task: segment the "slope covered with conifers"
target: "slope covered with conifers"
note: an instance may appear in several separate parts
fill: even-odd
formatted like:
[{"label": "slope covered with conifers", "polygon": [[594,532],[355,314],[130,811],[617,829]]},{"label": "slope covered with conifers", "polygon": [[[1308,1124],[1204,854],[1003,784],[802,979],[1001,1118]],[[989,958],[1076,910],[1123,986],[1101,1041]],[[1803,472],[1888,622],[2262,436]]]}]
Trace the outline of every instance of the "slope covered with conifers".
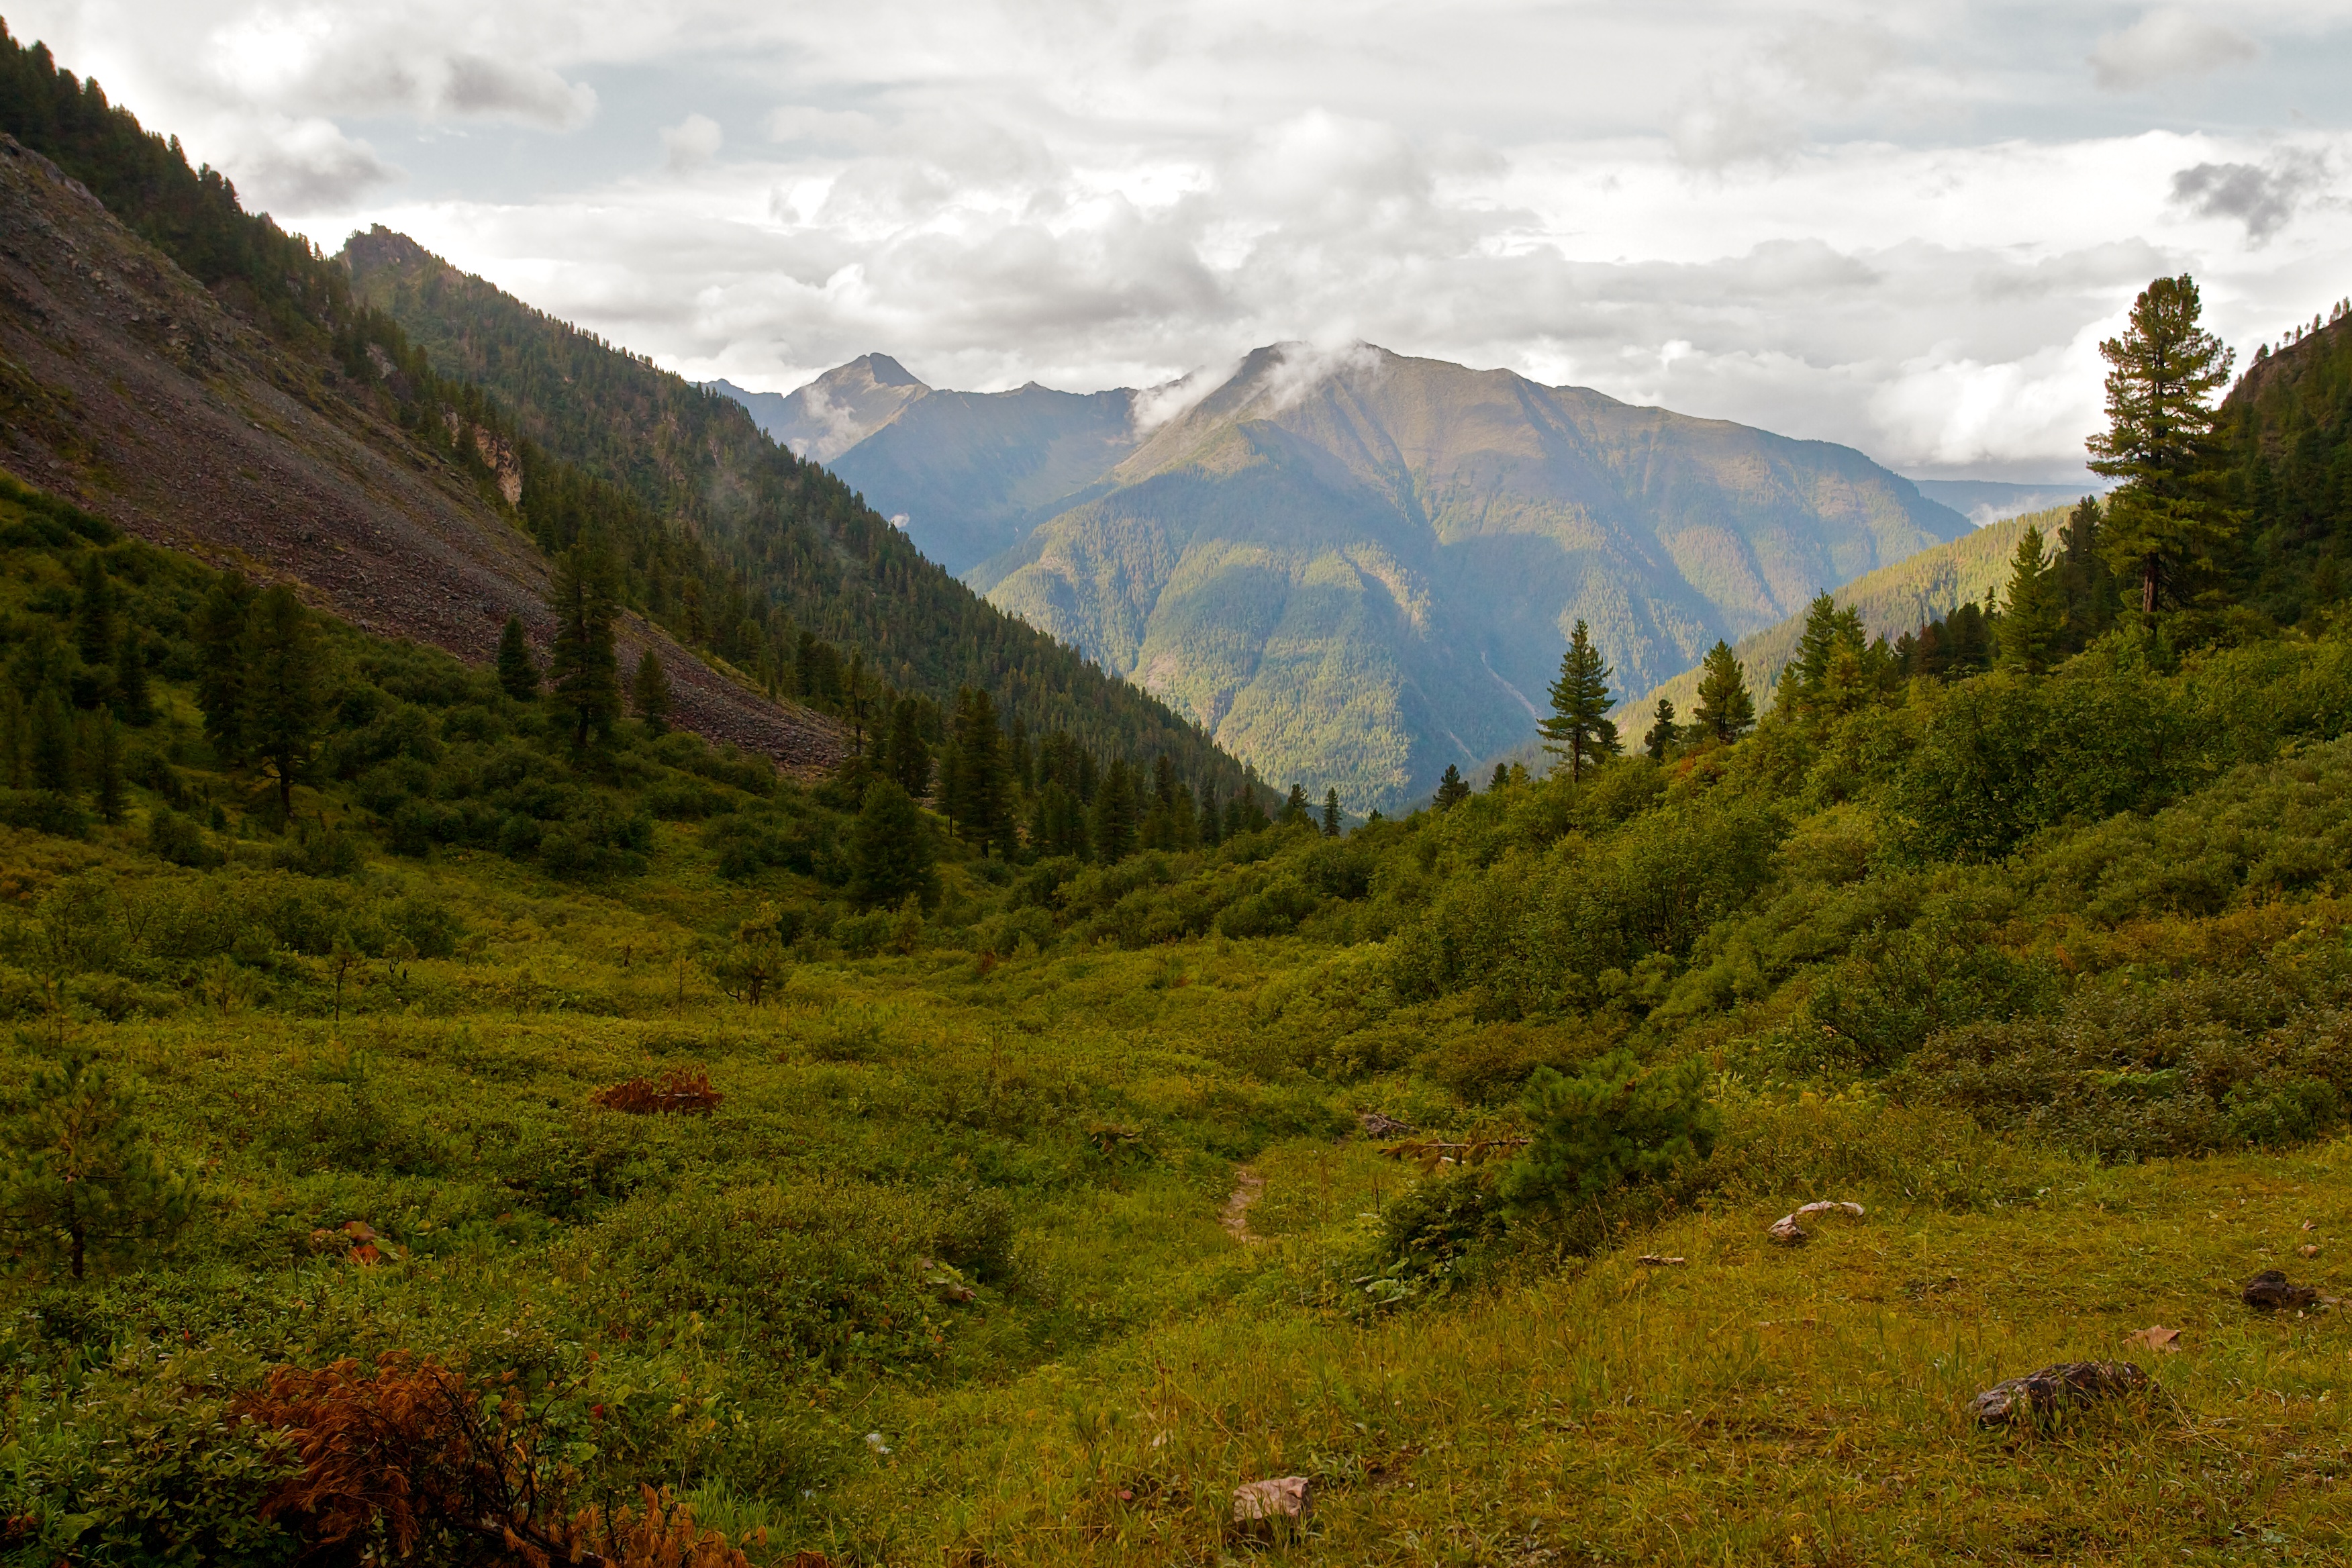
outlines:
[{"label": "slope covered with conifers", "polygon": [[[793,658],[792,633],[801,630],[864,653],[871,669],[898,688],[946,705],[961,687],[989,690],[1002,717],[1035,735],[1063,730],[1090,752],[1144,760],[1165,753],[1182,775],[1227,796],[1244,784],[1243,769],[1157,700],[1109,677],[1073,650],[992,606],[929,561],[836,477],[770,441],[738,403],[684,381],[452,268],[404,237],[380,229],[352,237],[344,253],[361,298],[386,311],[439,367],[478,385],[509,409],[530,441],[686,527],[730,567],[742,598],[677,607],[690,627],[702,624],[749,668],[779,668]],[[761,625],[763,604],[781,618]]]}]

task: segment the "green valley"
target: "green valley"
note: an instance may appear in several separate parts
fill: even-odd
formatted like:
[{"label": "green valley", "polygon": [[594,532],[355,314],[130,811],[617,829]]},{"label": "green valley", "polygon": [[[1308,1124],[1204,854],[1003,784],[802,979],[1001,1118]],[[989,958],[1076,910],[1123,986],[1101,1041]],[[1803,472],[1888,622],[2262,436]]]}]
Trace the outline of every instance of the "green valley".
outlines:
[{"label": "green valley", "polygon": [[[405,1563],[417,1568],[1060,1568],[1075,1564],[2328,1563],[2350,1557],[2352,1157],[2352,318],[2312,328],[2233,384],[2189,278],[2154,279],[2108,345],[2107,499],[1959,536],[1860,458],[1483,375],[1473,441],[1454,367],[1370,358],[1307,379],[1276,353],[1135,448],[1113,489],[1053,519],[996,583],[1171,663],[1171,708],[966,593],[826,469],[764,441],[742,410],[375,232],[331,258],[288,237],[41,51],[0,37],[0,1563],[29,1568]],[[1470,657],[1559,752],[1350,821],[1339,788],[1275,796],[1216,743],[1228,721],[1421,789],[1397,695],[1420,680],[1433,723],[1472,725]],[[1456,547],[1535,584],[1468,637],[1429,577]],[[1232,498],[1263,493],[1321,518],[1311,549],[1256,535]],[[1376,626],[1427,626],[1430,662],[1369,678]],[[1612,697],[1704,654],[1668,723]],[[1675,498],[1680,532],[1621,529],[1632,494]],[[1641,560],[1654,589],[1608,598],[1596,563]],[[1249,647],[1182,600],[1254,605]]]}]

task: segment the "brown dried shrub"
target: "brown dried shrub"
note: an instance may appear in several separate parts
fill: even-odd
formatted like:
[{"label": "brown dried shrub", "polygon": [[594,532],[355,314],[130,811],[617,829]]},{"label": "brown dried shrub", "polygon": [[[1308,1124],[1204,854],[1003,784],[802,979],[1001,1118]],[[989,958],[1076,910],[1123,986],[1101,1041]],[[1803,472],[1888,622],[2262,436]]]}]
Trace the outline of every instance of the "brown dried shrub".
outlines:
[{"label": "brown dried shrub", "polygon": [[600,1090],[593,1098],[595,1104],[630,1114],[711,1114],[724,1097],[711,1086],[706,1069],[667,1069],[657,1082],[640,1076]]},{"label": "brown dried shrub", "polygon": [[359,1563],[389,1555],[404,1559],[421,1543],[436,1541],[457,1547],[459,1555],[542,1568],[752,1568],[749,1558],[720,1533],[697,1525],[689,1510],[663,1492],[641,1486],[642,1508],[575,1507],[553,1487],[541,1455],[539,1419],[524,1398],[502,1398],[492,1415],[481,1398],[486,1387],[432,1357],[392,1351],[370,1366],[349,1357],[320,1369],[276,1368],[264,1389],[236,1402],[239,1415],[289,1433],[300,1468],[264,1500],[263,1518],[283,1521],[304,1539],[310,1563]]}]

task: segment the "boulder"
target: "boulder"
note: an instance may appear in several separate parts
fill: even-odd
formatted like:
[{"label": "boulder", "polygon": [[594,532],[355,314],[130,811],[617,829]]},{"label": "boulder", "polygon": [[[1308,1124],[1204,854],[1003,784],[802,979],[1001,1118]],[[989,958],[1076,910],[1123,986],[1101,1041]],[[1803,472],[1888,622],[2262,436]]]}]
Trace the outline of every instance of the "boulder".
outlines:
[{"label": "boulder", "polygon": [[2080,1362],[2057,1364],[2021,1377],[2007,1380],[1978,1394],[1969,1410],[1980,1426],[2000,1426],[2049,1414],[2069,1406],[2145,1391],[2154,1386],[2148,1375],[2134,1363]]}]

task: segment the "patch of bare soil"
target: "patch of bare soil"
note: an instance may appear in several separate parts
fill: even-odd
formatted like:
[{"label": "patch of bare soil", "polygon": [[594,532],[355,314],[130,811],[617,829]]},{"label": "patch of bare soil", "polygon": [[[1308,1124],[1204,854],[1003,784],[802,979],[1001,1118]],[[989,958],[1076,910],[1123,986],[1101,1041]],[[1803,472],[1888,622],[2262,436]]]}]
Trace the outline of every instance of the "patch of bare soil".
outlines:
[{"label": "patch of bare soil", "polygon": [[1235,1175],[1236,1185],[1220,1213],[1220,1224],[1235,1240],[1245,1245],[1253,1245],[1262,1239],[1249,1231],[1247,1224],[1247,1211],[1264,1194],[1265,1179],[1248,1166],[1236,1167]]},{"label": "patch of bare soil", "polygon": [[[435,645],[477,665],[488,662],[507,616],[520,615],[544,655],[553,630],[542,602],[546,566],[535,544],[471,475],[404,436],[374,387],[354,384],[334,363],[275,342],[118,222],[91,194],[45,159],[0,134],[0,467],[142,537],[264,580],[298,583],[311,601],[374,633]],[[807,774],[832,766],[846,750],[843,726],[733,680],[649,624],[632,618],[620,632],[624,671],[648,643],[658,650],[673,689],[674,723]]]}]

